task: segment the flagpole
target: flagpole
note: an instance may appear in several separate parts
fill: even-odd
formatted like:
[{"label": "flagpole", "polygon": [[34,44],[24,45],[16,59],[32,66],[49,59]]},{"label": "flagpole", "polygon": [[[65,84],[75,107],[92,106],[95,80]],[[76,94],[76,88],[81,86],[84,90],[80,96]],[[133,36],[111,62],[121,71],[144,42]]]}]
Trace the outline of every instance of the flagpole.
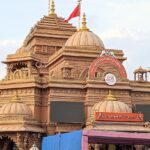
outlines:
[{"label": "flagpole", "polygon": [[79,14],[78,23],[78,31],[80,29],[80,25],[81,15],[81,0],[78,0],[79,10],[80,8],[79,12],[80,10]]},{"label": "flagpole", "polygon": [[48,14],[50,17],[51,10],[51,6],[50,6],[51,4],[51,0],[48,0],[48,4],[49,2],[48,7]]}]

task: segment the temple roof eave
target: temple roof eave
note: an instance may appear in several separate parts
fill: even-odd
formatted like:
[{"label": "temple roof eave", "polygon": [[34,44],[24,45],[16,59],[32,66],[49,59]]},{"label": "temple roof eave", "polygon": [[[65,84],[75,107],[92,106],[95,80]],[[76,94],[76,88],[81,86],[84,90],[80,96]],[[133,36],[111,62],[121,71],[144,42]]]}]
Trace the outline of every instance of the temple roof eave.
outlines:
[{"label": "temple roof eave", "polygon": [[38,37],[51,38],[56,38],[61,39],[59,38],[64,38],[69,39],[67,38],[71,35],[67,35],[63,34],[63,35],[52,33],[54,34],[47,34],[37,33],[33,35],[31,35],[25,39],[24,43],[25,47],[29,42],[30,44],[30,42],[34,37]]},{"label": "temple roof eave", "polygon": [[10,57],[9,55],[5,61],[2,61],[2,63],[6,64],[14,62],[16,62],[20,61],[18,62],[23,61],[29,61],[34,60],[35,61],[39,61],[41,60],[33,56],[25,56],[23,57],[20,55],[21,56],[17,55],[19,56],[15,55],[10,55]]},{"label": "temple roof eave", "polygon": [[99,56],[99,51],[98,53],[96,49],[95,51],[91,49],[92,50],[88,49],[83,50],[79,49],[69,49],[65,47],[64,47],[52,55],[49,59],[49,61],[47,65],[47,67],[51,64],[56,61],[62,57],[66,56],[79,57],[88,57],[95,58]]},{"label": "temple roof eave", "polygon": [[49,37],[53,37],[55,36],[57,38],[63,36],[61,37],[65,37],[67,38],[73,34],[76,30],[76,27],[75,27],[68,23],[64,22],[64,19],[60,17],[57,17],[57,15],[52,15],[54,16],[49,15],[51,16],[45,16],[39,21],[38,21],[36,25],[32,28],[31,29],[30,33],[28,34],[24,41],[24,45],[27,45],[32,39],[33,38],[36,36]]},{"label": "temple roof eave", "polygon": [[144,81],[130,81],[130,86],[132,89],[132,91],[136,91],[145,92],[150,92],[150,82]]},{"label": "temple roof eave", "polygon": [[94,128],[93,129],[93,130],[108,131],[113,131],[117,132],[115,131],[129,132],[150,132],[150,129],[148,128],[146,128],[142,126],[135,126],[127,125],[129,126],[125,125],[121,125],[123,126],[118,125],[112,126],[112,124],[110,128],[110,125],[104,125],[102,126],[98,126]]},{"label": "temple roof eave", "polygon": [[39,126],[42,125],[37,121],[33,119],[34,118],[27,116],[29,117],[27,117],[20,115],[7,115],[3,114],[5,115],[0,115],[0,132],[4,132],[8,131],[6,132],[13,131],[11,132],[21,131],[25,131],[38,132],[43,133],[45,132],[43,128]]},{"label": "temple roof eave", "polygon": [[43,82],[39,80],[41,79],[37,78],[32,78],[30,79],[23,79],[9,80],[11,81],[7,80],[4,80],[0,81],[0,90],[6,89],[10,88],[8,89],[22,88],[26,88],[24,87],[30,88],[32,87],[45,88],[47,87],[47,81]]},{"label": "temple roof eave", "polygon": [[[49,61],[47,65],[47,67],[51,64],[59,59],[61,59],[59,58],[65,56],[78,57],[82,57],[97,58],[99,56],[100,56],[101,49],[100,51],[100,49],[98,50],[99,49],[94,49],[91,47],[86,47],[82,46],[84,47],[64,47],[62,48],[51,56],[49,57]],[[124,55],[122,50],[118,50],[112,49],[110,50],[114,51],[117,56],[117,60],[118,59],[123,62],[123,61],[127,59],[128,58],[122,56]]]},{"label": "temple roof eave", "polygon": [[11,126],[4,125],[0,125],[0,132],[21,132],[25,131],[32,132],[45,133],[46,132],[43,128],[39,127],[38,127],[27,125],[23,126],[25,125],[9,125]]}]

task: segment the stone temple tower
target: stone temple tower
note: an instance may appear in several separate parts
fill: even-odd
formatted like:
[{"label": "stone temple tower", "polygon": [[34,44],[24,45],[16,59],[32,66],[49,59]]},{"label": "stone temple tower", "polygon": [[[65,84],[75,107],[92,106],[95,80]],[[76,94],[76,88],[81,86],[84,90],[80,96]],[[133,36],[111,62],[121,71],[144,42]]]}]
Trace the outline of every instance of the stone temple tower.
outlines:
[{"label": "stone temple tower", "polygon": [[[87,26],[86,15],[83,13],[82,25],[80,29],[78,30],[69,23],[65,22],[65,19],[58,16],[55,12],[55,5],[54,0],[52,0],[50,6],[48,15],[39,20],[26,37],[22,46],[17,50],[15,54],[8,54],[7,59],[2,63],[5,63],[7,68],[6,76],[0,81],[0,149],[12,150],[10,149],[28,150],[34,143],[40,149],[42,137],[46,135],[52,135],[58,133],[63,133],[88,127],[91,122],[91,113],[94,105],[104,100],[110,89],[116,99],[126,105],[132,110],[132,106],[138,104],[150,104],[150,84],[147,79],[147,74],[141,69],[135,72],[135,80],[131,81],[127,78],[127,74],[123,64],[126,59],[122,50],[112,49],[106,48],[101,38],[90,30]],[[142,72],[143,79],[139,78]]]}]

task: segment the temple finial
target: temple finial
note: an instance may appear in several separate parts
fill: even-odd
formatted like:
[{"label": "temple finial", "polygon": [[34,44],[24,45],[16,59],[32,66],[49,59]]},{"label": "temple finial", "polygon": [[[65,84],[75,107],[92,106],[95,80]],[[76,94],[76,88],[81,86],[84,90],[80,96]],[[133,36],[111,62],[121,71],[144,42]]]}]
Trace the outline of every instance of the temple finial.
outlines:
[{"label": "temple finial", "polygon": [[19,96],[18,98],[18,93],[16,92],[13,96],[10,102],[12,103],[13,102],[18,103],[16,102],[20,103],[21,102]]},{"label": "temple finial", "polygon": [[54,0],[49,0],[49,8],[48,13],[49,17],[51,14],[52,16],[55,15],[55,4]]},{"label": "temple finial", "polygon": [[79,31],[89,31],[89,30],[86,25],[87,24],[86,20],[86,16],[84,12],[83,14],[82,21],[82,26]]},{"label": "temple finial", "polygon": [[109,92],[106,98],[105,99],[105,100],[110,101],[116,101],[116,99],[112,94],[111,90],[109,90]]}]

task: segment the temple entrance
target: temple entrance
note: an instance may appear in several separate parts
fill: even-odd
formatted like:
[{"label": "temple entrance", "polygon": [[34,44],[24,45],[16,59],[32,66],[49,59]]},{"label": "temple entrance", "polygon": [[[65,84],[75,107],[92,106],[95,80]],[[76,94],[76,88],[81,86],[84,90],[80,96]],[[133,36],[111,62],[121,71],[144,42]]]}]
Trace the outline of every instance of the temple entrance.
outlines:
[{"label": "temple entrance", "polygon": [[2,137],[0,140],[0,150],[17,150],[17,147],[14,141],[7,137]]}]

